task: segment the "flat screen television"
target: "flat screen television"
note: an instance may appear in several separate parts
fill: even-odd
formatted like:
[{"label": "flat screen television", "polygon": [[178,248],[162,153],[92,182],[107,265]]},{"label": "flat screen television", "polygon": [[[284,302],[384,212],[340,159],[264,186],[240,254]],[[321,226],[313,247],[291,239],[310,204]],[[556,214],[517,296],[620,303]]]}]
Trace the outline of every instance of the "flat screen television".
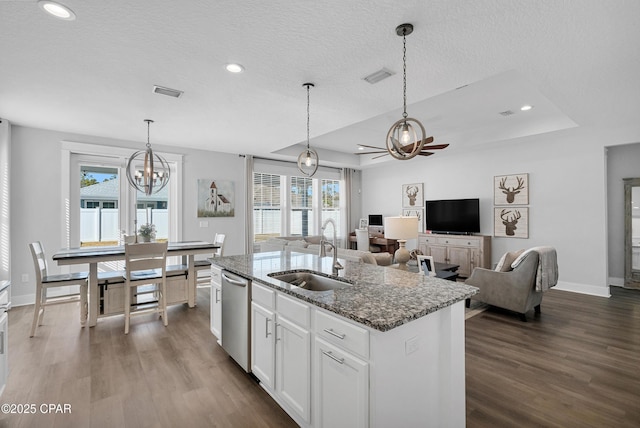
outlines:
[{"label": "flat screen television", "polygon": [[454,199],[450,200],[427,200],[425,204],[425,213],[426,229],[436,233],[469,234],[481,232],[480,231],[479,199]]},{"label": "flat screen television", "polygon": [[368,217],[369,222],[369,226],[383,226],[383,216],[380,214],[369,214]]}]

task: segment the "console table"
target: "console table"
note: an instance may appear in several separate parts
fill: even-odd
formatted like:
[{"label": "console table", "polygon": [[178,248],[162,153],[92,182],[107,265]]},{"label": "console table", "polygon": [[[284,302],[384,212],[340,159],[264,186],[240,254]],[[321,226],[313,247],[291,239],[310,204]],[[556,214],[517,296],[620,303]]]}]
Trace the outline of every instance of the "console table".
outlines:
[{"label": "console table", "polygon": [[476,266],[491,269],[491,237],[484,235],[460,235],[430,234],[420,233],[418,236],[418,247],[424,255],[429,255],[433,256],[435,262],[456,264],[459,265],[458,274],[462,277],[468,277]]},{"label": "console table", "polygon": [[[380,246],[382,252],[387,252],[393,255],[399,247],[398,241],[394,239],[390,239],[379,236],[374,236],[369,237],[370,245]],[[351,232],[349,236],[350,248],[353,249],[357,249],[357,239],[355,235],[355,232]]]}]

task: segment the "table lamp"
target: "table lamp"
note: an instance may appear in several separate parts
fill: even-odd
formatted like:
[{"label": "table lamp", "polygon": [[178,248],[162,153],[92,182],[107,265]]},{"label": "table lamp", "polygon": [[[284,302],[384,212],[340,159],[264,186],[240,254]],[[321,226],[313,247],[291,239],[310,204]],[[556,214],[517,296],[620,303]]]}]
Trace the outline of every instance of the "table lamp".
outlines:
[{"label": "table lamp", "polygon": [[399,244],[399,248],[395,253],[395,262],[399,264],[399,269],[406,269],[407,267],[406,263],[410,260],[410,254],[406,247],[406,240],[416,238],[418,233],[418,217],[411,217],[400,216],[396,217],[384,217],[384,234],[386,239],[396,239]]}]

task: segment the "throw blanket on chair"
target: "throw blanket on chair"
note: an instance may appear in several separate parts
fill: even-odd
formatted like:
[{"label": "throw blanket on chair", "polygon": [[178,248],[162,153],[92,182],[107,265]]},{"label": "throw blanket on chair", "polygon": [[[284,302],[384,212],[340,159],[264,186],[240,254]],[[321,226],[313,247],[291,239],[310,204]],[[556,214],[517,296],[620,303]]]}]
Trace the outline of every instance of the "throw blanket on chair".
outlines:
[{"label": "throw blanket on chair", "polygon": [[558,280],[558,273],[557,256],[555,248],[548,246],[540,246],[531,248],[522,253],[512,264],[512,268],[515,268],[520,262],[529,252],[534,251],[539,254],[539,259],[536,277],[536,291],[546,291],[557,284]]}]

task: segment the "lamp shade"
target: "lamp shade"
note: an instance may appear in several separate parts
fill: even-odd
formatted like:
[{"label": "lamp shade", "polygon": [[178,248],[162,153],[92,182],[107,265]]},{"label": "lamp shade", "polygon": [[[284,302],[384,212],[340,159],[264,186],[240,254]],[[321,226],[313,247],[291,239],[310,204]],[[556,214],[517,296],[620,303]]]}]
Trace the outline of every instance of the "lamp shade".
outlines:
[{"label": "lamp shade", "polygon": [[396,217],[384,217],[384,232],[385,238],[400,240],[404,240],[416,238],[418,233],[418,217],[413,217],[398,216]]}]

